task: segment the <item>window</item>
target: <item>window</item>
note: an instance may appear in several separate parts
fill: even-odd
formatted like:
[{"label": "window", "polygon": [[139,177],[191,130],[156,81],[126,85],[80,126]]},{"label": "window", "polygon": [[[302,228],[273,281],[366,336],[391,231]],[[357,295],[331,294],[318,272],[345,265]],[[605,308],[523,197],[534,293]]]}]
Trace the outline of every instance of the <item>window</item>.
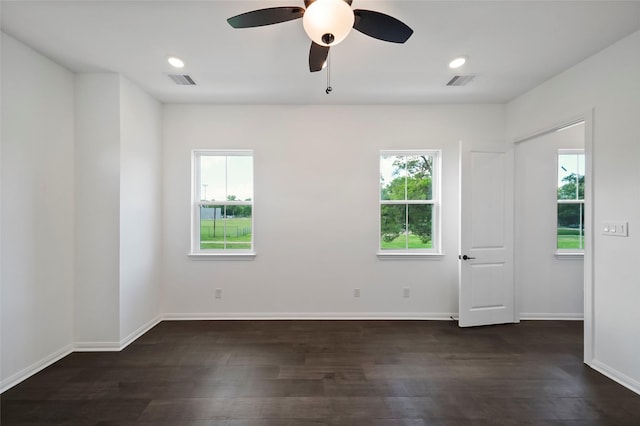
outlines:
[{"label": "window", "polygon": [[253,252],[253,151],[222,151],[200,150],[193,152],[192,165],[193,180],[192,217],[192,253],[222,254],[231,252],[240,254]]},{"label": "window", "polygon": [[559,150],[558,155],[557,219],[557,250],[562,251],[582,251],[584,247],[584,182],[585,158],[583,150]]},{"label": "window", "polygon": [[380,216],[379,249],[385,253],[435,253],[439,252],[439,181],[439,159],[440,155],[438,151],[382,151],[380,157]]}]

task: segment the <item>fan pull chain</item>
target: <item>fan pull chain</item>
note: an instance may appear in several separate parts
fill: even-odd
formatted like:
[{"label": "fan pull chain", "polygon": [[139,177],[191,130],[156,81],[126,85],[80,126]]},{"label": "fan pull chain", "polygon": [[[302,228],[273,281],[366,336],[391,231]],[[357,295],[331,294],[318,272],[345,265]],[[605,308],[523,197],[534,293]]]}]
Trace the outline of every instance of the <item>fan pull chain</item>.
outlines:
[{"label": "fan pull chain", "polygon": [[330,84],[330,75],[331,77],[330,68],[330,52],[328,52],[326,61],[327,75],[327,87],[325,91],[325,92],[328,96],[332,91],[333,90]]}]

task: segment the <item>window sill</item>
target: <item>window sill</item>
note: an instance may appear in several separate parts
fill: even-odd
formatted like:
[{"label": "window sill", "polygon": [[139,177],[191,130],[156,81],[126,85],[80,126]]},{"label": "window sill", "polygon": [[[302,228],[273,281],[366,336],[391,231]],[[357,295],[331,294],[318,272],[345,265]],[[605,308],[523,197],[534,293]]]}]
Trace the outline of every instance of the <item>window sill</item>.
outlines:
[{"label": "window sill", "polygon": [[392,253],[378,252],[377,255],[378,259],[383,260],[441,260],[445,255],[442,253]]},{"label": "window sill", "polygon": [[253,252],[239,253],[212,253],[200,252],[198,253],[188,253],[188,257],[193,260],[254,260],[257,254]]},{"label": "window sill", "polygon": [[558,259],[565,260],[580,260],[584,259],[584,253],[582,252],[555,252],[554,256]]}]

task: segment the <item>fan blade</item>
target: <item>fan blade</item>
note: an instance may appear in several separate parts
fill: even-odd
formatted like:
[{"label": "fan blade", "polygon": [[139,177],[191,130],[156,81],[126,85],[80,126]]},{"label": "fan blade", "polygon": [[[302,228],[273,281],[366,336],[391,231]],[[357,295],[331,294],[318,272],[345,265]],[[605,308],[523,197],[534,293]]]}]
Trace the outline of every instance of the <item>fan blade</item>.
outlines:
[{"label": "fan blade", "polygon": [[302,18],[306,9],[299,7],[274,7],[272,8],[268,8],[256,10],[237,15],[227,19],[228,23],[234,28],[246,28],[264,26]]},{"label": "fan blade", "polygon": [[367,35],[380,40],[397,43],[405,43],[413,33],[412,29],[402,22],[388,15],[370,10],[354,9],[355,20],[353,28]]},{"label": "fan blade", "polygon": [[309,67],[311,72],[316,72],[322,70],[323,66],[327,59],[329,51],[329,47],[320,45],[314,42],[312,42],[309,55]]}]

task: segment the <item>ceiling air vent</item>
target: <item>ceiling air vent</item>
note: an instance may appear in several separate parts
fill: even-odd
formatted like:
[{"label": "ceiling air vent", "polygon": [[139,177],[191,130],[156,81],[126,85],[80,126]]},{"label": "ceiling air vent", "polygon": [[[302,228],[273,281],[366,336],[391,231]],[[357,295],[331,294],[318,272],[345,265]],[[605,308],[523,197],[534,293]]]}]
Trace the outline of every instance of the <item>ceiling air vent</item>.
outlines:
[{"label": "ceiling air vent", "polygon": [[178,74],[169,74],[169,77],[178,85],[196,85],[196,83],[192,78],[192,77],[188,75]]},{"label": "ceiling air vent", "polygon": [[451,80],[446,83],[447,86],[462,86],[466,85],[472,81],[475,77],[474,75],[455,75],[454,77],[450,79]]}]

